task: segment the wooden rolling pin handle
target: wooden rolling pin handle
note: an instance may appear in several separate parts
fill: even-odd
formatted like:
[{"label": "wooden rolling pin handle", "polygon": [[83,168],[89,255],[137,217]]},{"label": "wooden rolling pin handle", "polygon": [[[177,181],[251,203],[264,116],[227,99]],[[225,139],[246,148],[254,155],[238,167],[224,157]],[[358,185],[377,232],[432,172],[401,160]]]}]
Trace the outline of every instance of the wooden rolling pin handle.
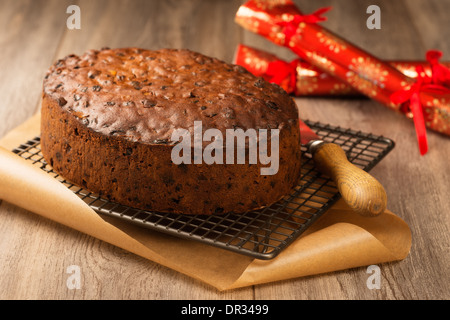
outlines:
[{"label": "wooden rolling pin handle", "polygon": [[373,177],[370,174],[349,162],[343,149],[339,146],[333,143],[328,143],[324,142],[316,145],[312,151],[314,160],[317,168],[323,173],[330,177],[335,182],[340,193],[345,202],[355,211],[364,216],[377,216],[385,211],[387,204],[387,195],[382,185]]}]

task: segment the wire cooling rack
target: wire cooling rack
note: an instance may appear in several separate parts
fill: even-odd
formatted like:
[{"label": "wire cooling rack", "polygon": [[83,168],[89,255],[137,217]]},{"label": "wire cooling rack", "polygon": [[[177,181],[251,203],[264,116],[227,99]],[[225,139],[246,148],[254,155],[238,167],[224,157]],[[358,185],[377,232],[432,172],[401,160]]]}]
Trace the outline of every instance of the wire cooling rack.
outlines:
[{"label": "wire cooling rack", "polygon": [[[111,216],[148,228],[180,237],[198,241],[260,259],[272,259],[297,238],[332,205],[339,199],[340,195],[334,183],[327,177],[319,173],[316,169],[310,155],[306,152],[306,148],[302,146],[302,158],[301,181],[285,198],[269,207],[241,215],[228,214],[222,215],[184,215],[169,213],[152,212],[133,208],[109,201],[89,191],[69,182],[52,170],[43,157],[40,148],[40,137],[35,138],[22,144],[12,151],[36,165],[61,182],[83,200],[94,210],[100,214]],[[305,123],[325,141],[335,143],[341,146],[346,152],[349,161],[364,170],[369,171],[394,148],[394,142],[387,138],[348,129],[322,124],[317,122],[305,121]]]}]

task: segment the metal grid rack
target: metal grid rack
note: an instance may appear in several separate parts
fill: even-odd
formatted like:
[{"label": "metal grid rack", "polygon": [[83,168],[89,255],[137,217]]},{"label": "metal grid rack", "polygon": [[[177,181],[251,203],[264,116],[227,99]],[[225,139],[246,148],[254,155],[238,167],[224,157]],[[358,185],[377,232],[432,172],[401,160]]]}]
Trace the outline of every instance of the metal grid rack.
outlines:
[{"label": "metal grid rack", "polygon": [[[339,199],[340,195],[334,183],[328,178],[322,175],[315,169],[313,161],[302,146],[302,171],[300,183],[285,198],[269,207],[241,215],[226,214],[222,215],[184,215],[146,211],[111,202],[65,180],[60,176],[47,164],[40,151],[40,138],[37,137],[17,147],[13,152],[28,160],[57,179],[82,199],[96,212],[128,221],[144,227],[180,237],[198,241],[260,259],[272,259],[297,238],[333,204]],[[315,122],[304,121],[312,129],[325,141],[337,143],[346,151],[349,161],[366,171],[371,169],[394,148],[394,142],[387,138]]]}]

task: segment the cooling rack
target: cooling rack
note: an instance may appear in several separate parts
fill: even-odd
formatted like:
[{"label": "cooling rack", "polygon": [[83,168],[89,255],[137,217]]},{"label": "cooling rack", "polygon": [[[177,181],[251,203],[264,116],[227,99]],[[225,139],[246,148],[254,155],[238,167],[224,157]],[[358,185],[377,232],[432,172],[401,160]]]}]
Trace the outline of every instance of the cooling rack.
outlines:
[{"label": "cooling rack", "polygon": [[[37,137],[22,144],[12,151],[36,165],[62,183],[88,204],[95,211],[100,214],[115,217],[143,227],[180,237],[197,241],[259,259],[272,259],[297,238],[339,199],[340,195],[333,181],[316,170],[310,155],[306,152],[306,148],[302,146],[302,163],[301,182],[285,198],[269,207],[240,215],[229,214],[221,215],[183,215],[142,210],[111,202],[81,187],[69,182],[52,170],[43,157],[40,148],[40,138]],[[304,122],[325,141],[335,143],[341,146],[346,152],[349,161],[364,170],[369,171],[394,148],[395,144],[392,140],[384,137],[311,121]]]}]

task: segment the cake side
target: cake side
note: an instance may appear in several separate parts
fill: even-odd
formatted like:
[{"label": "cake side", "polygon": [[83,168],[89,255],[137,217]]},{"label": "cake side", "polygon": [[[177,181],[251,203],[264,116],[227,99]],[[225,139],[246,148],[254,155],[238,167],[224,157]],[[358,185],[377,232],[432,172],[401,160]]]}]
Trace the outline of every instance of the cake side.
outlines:
[{"label": "cake side", "polygon": [[204,164],[175,165],[171,160],[171,146],[163,145],[149,145],[130,141],[117,137],[103,135],[84,126],[69,113],[61,109],[56,101],[44,94],[41,114],[41,146],[44,157],[50,166],[67,180],[113,201],[139,209],[186,214],[222,214],[230,212],[241,213],[267,206],[279,200],[290,192],[299,183],[300,157],[299,137],[296,130],[284,131],[280,134],[279,169],[275,175],[260,175],[261,164],[232,164],[212,165]]}]

